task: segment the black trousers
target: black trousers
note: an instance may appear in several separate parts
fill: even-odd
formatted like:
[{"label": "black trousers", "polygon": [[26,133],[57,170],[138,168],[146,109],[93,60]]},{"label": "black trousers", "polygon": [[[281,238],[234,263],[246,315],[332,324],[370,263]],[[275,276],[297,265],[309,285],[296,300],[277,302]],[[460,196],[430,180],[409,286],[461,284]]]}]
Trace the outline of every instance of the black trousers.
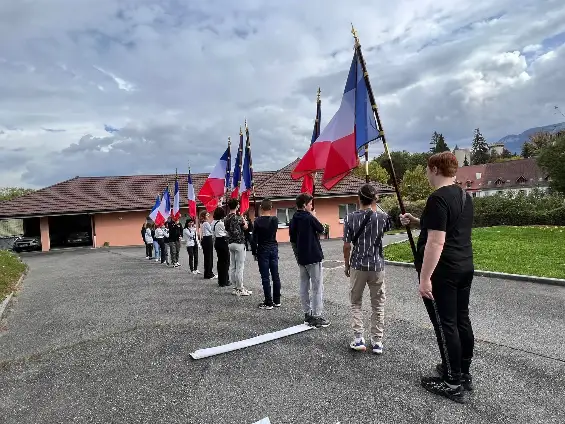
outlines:
[{"label": "black trousers", "polygon": [[153,244],[151,243],[147,243],[145,244],[146,248],[146,257],[152,258],[153,252]]},{"label": "black trousers", "polygon": [[432,277],[432,293],[435,301],[424,298],[423,300],[434,328],[444,371],[445,380],[450,384],[460,385],[462,373],[469,373],[474,347],[474,336],[469,315],[469,303],[471,286],[473,278],[473,272],[457,273],[444,273],[435,271]]},{"label": "black trousers", "polygon": [[214,250],[213,241],[213,236],[203,236],[201,244],[202,244],[204,265],[204,279],[210,279],[214,276],[213,271],[213,254]]},{"label": "black trousers", "polygon": [[225,286],[229,285],[229,276],[230,256],[227,239],[222,237],[217,237],[214,244],[215,246],[217,257],[218,285]]},{"label": "black trousers", "polygon": [[196,246],[187,246],[187,251],[189,259],[189,267],[190,271],[196,271],[198,267],[198,247]]},{"label": "black trousers", "polygon": [[167,257],[167,245],[162,237],[157,239],[159,245],[161,258],[161,263],[163,263],[166,261]]}]

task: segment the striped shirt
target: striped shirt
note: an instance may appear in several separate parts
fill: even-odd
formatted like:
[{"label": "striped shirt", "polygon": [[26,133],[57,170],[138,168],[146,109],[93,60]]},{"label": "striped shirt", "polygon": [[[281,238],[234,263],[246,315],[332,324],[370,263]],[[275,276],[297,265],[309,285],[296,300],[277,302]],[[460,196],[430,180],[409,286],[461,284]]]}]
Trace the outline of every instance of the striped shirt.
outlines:
[{"label": "striped shirt", "polygon": [[367,271],[382,271],[384,268],[384,260],[382,248],[382,238],[385,232],[389,230],[389,226],[388,215],[379,211],[375,212],[368,210],[359,210],[348,214],[344,220],[344,231],[343,242],[350,243],[363,222],[367,213],[371,213],[371,218],[361,233],[357,241],[352,247],[350,265],[352,269]]}]

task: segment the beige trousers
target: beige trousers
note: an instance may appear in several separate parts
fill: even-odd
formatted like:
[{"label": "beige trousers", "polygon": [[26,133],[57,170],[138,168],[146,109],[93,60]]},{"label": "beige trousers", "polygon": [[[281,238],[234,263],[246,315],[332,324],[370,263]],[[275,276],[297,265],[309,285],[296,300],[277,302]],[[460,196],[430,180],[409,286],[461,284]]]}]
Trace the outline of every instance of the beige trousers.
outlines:
[{"label": "beige trousers", "polygon": [[369,286],[371,306],[372,309],[370,334],[371,338],[374,342],[381,342],[383,337],[384,327],[384,306],[386,298],[384,276],[385,278],[385,271],[363,271],[351,269],[350,280],[350,300],[352,316],[352,328],[356,337],[363,337],[364,330],[363,325],[362,299],[365,286]]}]

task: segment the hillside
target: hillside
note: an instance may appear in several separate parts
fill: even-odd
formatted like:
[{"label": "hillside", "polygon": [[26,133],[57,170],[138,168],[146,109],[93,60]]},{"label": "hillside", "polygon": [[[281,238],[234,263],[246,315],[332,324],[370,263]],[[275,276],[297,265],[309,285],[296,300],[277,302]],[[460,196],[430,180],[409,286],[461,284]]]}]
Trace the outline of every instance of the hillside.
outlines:
[{"label": "hillside", "polygon": [[555,132],[561,130],[565,130],[565,122],[560,122],[562,123],[553,124],[541,127],[537,127],[528,129],[520,134],[516,135],[508,135],[500,139],[498,143],[505,143],[505,148],[509,150],[510,152],[520,154],[523,144],[528,140],[530,135],[539,132]]}]

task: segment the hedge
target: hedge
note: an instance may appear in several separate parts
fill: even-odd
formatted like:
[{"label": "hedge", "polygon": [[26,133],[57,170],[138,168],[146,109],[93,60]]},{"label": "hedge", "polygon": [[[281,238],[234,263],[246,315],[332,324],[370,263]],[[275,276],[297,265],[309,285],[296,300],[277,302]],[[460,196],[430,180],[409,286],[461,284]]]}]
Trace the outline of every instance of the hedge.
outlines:
[{"label": "hedge", "polygon": [[[558,226],[565,225],[565,197],[558,195],[552,195],[534,192],[529,195],[520,195],[506,194],[473,198],[475,211],[474,222],[474,227],[485,227],[506,225],[511,226],[542,225],[554,225]],[[397,228],[401,227],[399,220],[400,209],[395,198],[388,198],[382,200],[381,207],[393,217]],[[425,205],[426,199],[413,202],[405,202],[406,211],[420,218]]]}]

